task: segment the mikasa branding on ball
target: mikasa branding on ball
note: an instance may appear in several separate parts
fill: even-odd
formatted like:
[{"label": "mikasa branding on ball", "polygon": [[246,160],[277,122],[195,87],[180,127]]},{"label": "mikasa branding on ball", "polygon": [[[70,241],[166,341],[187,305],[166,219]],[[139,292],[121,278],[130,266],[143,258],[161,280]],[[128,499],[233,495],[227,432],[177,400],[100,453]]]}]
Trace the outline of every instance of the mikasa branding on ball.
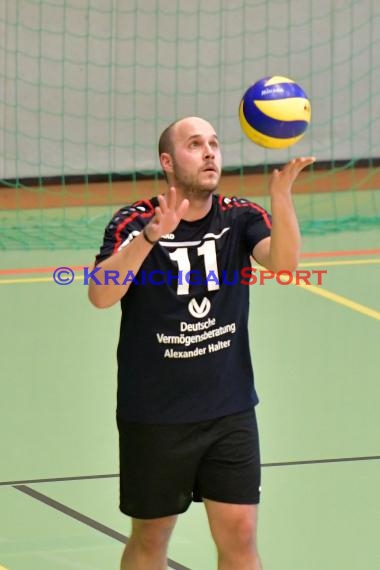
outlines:
[{"label": "mikasa branding on ball", "polygon": [[250,140],[257,144],[266,148],[279,149],[288,147],[299,141],[304,134],[310,122],[311,116],[311,106],[307,95],[303,89],[291,79],[281,76],[274,76],[261,79],[248,88],[241,100],[239,110],[239,119],[243,131]]}]

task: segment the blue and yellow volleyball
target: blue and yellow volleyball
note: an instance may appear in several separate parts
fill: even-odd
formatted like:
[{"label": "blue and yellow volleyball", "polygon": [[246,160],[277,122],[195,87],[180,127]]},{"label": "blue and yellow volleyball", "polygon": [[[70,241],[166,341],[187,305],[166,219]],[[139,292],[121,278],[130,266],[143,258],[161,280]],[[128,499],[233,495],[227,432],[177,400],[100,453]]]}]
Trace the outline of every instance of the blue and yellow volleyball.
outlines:
[{"label": "blue and yellow volleyball", "polygon": [[289,78],[281,76],[264,77],[247,89],[242,98],[239,108],[239,118],[242,130],[251,141],[263,147],[273,149],[282,149],[295,144],[302,138],[311,121],[311,106],[308,96],[299,85]]}]

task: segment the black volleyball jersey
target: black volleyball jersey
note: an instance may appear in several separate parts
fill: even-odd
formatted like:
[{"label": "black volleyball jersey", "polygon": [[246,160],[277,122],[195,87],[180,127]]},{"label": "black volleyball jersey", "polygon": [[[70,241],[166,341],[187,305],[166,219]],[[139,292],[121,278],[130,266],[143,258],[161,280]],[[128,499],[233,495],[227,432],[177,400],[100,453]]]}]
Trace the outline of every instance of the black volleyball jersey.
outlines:
[{"label": "black volleyball jersey", "polygon": [[[122,312],[117,356],[118,360],[118,385],[117,414],[126,421],[150,423],[177,423],[207,420],[242,411],[257,404],[249,346],[248,325],[249,297],[248,275],[243,269],[250,267],[250,254],[257,243],[270,235],[271,216],[261,207],[245,199],[213,195],[211,210],[205,217],[196,221],[181,221],[172,234],[164,235],[152,249],[136,275],[126,269],[123,275],[117,276],[117,283],[131,282],[131,286],[121,301]],[[96,260],[96,265],[130,243],[150,220],[158,203],[156,198],[137,202],[118,211],[105,230],[104,241]]]}]

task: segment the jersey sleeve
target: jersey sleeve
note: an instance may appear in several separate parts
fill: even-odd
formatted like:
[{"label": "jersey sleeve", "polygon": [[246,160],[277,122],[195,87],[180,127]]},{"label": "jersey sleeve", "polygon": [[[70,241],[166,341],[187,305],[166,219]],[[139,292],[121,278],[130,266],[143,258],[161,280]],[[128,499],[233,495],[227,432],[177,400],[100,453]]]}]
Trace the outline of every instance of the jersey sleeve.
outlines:
[{"label": "jersey sleeve", "polygon": [[254,248],[261,240],[271,236],[272,218],[269,212],[257,204],[247,201],[248,208],[246,225],[245,226],[245,236],[248,249],[250,254]]},{"label": "jersey sleeve", "polygon": [[129,206],[127,206],[117,211],[112,218],[105,229],[103,242],[98,253],[95,258],[95,265],[106,259],[119,251],[130,243],[141,232],[143,228],[154,215],[154,206],[148,201],[142,201]]}]

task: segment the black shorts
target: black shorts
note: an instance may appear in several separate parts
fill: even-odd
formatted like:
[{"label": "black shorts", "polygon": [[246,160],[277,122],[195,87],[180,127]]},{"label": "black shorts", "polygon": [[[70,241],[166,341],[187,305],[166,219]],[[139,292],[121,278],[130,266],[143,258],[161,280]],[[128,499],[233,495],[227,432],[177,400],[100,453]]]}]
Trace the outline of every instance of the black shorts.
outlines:
[{"label": "black shorts", "polygon": [[191,502],[205,499],[234,504],[258,504],[260,499],[260,481],[261,477],[259,440],[255,410],[251,410],[208,421],[183,424],[150,424],[128,423],[118,419],[120,450],[120,511],[132,517],[142,519],[150,519],[179,514],[187,510]]}]

